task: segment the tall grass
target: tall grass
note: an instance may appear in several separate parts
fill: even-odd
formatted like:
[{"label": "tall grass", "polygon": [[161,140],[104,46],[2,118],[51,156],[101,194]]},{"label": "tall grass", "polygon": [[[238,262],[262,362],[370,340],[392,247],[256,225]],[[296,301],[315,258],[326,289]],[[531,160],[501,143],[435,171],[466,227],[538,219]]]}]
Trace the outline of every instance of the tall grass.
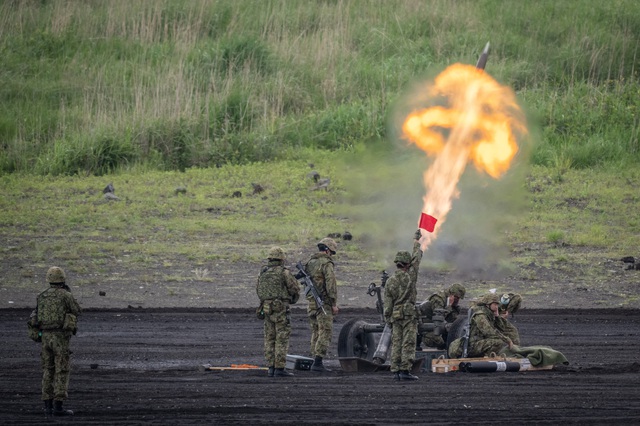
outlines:
[{"label": "tall grass", "polygon": [[575,169],[603,163],[636,163],[640,157],[638,146],[640,87],[637,68],[640,31],[640,3],[634,0],[595,2],[589,0],[517,2],[502,0],[461,1],[435,0],[366,0],[302,1],[196,0],[32,1],[13,0],[0,3],[0,173],[23,171],[44,174],[99,174],[140,164],[162,170],[183,170],[187,167],[277,159],[292,156],[298,148],[340,149],[387,137],[387,118],[394,105],[415,80],[425,78],[455,61],[473,63],[487,40],[494,47],[486,70],[516,91],[543,131],[532,155],[536,164],[548,165],[559,155],[566,156]]}]

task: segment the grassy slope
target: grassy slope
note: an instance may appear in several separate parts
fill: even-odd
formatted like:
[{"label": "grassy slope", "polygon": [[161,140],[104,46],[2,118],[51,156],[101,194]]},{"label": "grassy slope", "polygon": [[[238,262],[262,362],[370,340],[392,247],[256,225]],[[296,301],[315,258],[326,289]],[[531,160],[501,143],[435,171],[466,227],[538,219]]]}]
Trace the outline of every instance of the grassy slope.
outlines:
[{"label": "grassy slope", "polygon": [[487,40],[493,44],[487,72],[516,90],[541,125],[543,137],[534,149],[534,164],[555,165],[569,161],[581,169],[606,162],[637,163],[640,99],[638,92],[637,63],[640,3],[633,0],[595,2],[590,0],[517,2],[506,0],[454,1],[442,0],[362,1],[237,1],[233,0],[82,2],[64,0],[52,2],[2,2],[0,10],[0,174],[21,171],[43,174],[103,173],[141,163],[150,168],[180,170],[193,165],[202,166],[289,157],[298,147],[345,148],[363,141],[389,137],[386,121],[395,102],[411,83],[454,62],[473,63]]}]

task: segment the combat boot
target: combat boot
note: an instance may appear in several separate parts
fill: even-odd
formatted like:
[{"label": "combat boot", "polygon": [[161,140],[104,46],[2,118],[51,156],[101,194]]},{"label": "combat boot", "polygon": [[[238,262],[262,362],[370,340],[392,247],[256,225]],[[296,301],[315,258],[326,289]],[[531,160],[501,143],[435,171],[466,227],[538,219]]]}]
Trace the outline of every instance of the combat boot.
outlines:
[{"label": "combat boot", "polygon": [[418,377],[414,375],[412,375],[408,370],[404,370],[399,373],[399,380],[418,380]]},{"label": "combat boot", "polygon": [[331,370],[327,368],[323,365],[323,358],[318,356],[316,356],[314,360],[314,362],[311,367],[311,371],[318,372],[331,372]]},{"label": "combat boot", "polygon": [[270,366],[268,369],[268,377],[274,377],[274,373],[275,369],[273,366]]},{"label": "combat boot", "polygon": [[276,368],[274,372],[274,377],[289,377],[294,376],[294,374],[285,370],[284,368]]},{"label": "combat boot", "polygon": [[54,401],[54,406],[53,415],[56,416],[73,416],[74,412],[71,410],[67,410],[63,409],[63,401],[56,401],[58,400]]},{"label": "combat boot", "polygon": [[53,399],[47,399],[49,400],[44,400],[45,410],[45,417],[51,417],[53,414]]}]

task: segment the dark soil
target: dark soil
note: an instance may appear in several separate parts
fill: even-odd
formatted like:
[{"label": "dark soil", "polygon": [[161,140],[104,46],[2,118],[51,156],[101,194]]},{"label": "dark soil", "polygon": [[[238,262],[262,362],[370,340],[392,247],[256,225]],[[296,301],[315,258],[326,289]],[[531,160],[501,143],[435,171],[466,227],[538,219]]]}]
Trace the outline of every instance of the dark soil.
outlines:
[{"label": "dark soil", "polygon": [[[72,340],[72,373],[67,407],[77,414],[63,422],[79,424],[298,424],[302,423],[325,424],[638,424],[640,420],[640,311],[615,309],[603,310],[521,310],[515,321],[520,330],[524,345],[547,345],[564,353],[571,363],[549,371],[506,373],[420,373],[418,382],[397,382],[388,372],[366,373],[346,373],[341,370],[336,351],[339,331],[348,320],[358,317],[374,324],[379,320],[374,309],[343,309],[336,320],[332,347],[327,362],[334,372],[325,374],[297,370],[292,378],[268,378],[264,370],[242,371],[200,371],[200,365],[226,366],[243,363],[262,365],[262,324],[249,309],[133,309],[122,310],[88,310],[80,317],[80,331]],[[0,419],[3,424],[43,424],[62,420],[45,421],[40,398],[40,371],[39,346],[26,337],[27,309],[0,309],[4,336],[0,359]],[[297,306],[292,315],[293,329],[290,354],[307,355],[309,334],[304,310]]]}]

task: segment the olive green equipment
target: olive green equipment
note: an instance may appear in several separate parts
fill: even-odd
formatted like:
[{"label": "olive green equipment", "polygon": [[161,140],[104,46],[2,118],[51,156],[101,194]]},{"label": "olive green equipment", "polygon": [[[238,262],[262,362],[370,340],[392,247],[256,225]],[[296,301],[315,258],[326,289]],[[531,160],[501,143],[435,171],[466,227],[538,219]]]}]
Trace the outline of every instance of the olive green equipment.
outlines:
[{"label": "olive green equipment", "polygon": [[394,259],[394,263],[398,264],[399,263],[407,265],[411,263],[412,256],[410,255],[412,254],[407,251],[398,251]]},{"label": "olive green equipment", "polygon": [[265,318],[264,307],[264,303],[262,300],[260,304],[257,308],[256,311],[256,315],[259,320],[264,320]]},{"label": "olive green equipment", "polygon": [[318,244],[319,249],[323,251],[323,247],[324,247],[328,248],[334,255],[337,251],[337,246],[336,242],[332,238],[326,237],[319,241]]},{"label": "olive green equipment", "polygon": [[48,284],[49,283],[54,284],[65,283],[65,275],[64,271],[60,268],[56,266],[52,266],[54,267],[50,267],[48,271],[46,276]]},{"label": "olive green equipment", "polygon": [[27,322],[28,332],[28,337],[32,340],[36,342],[41,342],[42,338],[42,333],[39,326],[37,318],[37,307],[31,313]]},{"label": "olive green equipment", "polygon": [[324,302],[321,296],[310,277],[305,270],[303,266],[300,261],[295,265],[299,272],[294,276],[301,284],[304,288],[305,296],[311,295],[315,301],[319,311],[321,310],[325,315]]},{"label": "olive green equipment", "polygon": [[270,249],[268,256],[268,259],[280,260],[284,260],[285,258],[285,254],[283,249],[279,247],[275,246]]}]

